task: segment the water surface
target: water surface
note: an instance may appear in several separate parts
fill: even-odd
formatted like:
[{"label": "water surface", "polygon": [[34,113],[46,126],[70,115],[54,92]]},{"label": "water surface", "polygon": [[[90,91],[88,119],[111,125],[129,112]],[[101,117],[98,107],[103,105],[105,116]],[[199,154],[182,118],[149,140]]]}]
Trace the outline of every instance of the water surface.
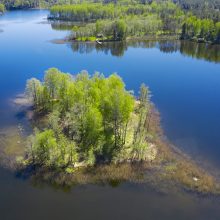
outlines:
[{"label": "water surface", "polygon": [[[0,130],[20,124],[28,123],[9,102],[15,95],[24,91],[26,80],[32,77],[42,79],[44,71],[51,67],[56,67],[65,72],[77,73],[82,70],[88,70],[91,74],[98,71],[108,75],[116,71],[124,80],[128,90],[134,90],[137,95],[140,84],[144,83],[149,86],[152,93],[152,100],[161,113],[162,125],[166,135],[172,143],[203,163],[207,163],[220,169],[220,140],[219,136],[220,128],[220,46],[211,46],[189,42],[149,42],[105,44],[101,47],[95,44],[53,44],[51,40],[64,38],[68,33],[46,22],[47,11],[41,10],[8,12],[0,18],[0,29],[4,31],[0,33]],[[124,184],[117,188],[94,186],[75,187],[69,192],[58,191],[48,186],[40,187],[33,186],[29,181],[23,181],[14,177],[11,173],[1,168],[0,173],[0,207],[1,219],[34,219],[121,219],[174,219],[186,219],[215,220],[220,219],[219,199],[209,198],[198,198],[187,193],[179,194],[160,194],[148,187]]]}]

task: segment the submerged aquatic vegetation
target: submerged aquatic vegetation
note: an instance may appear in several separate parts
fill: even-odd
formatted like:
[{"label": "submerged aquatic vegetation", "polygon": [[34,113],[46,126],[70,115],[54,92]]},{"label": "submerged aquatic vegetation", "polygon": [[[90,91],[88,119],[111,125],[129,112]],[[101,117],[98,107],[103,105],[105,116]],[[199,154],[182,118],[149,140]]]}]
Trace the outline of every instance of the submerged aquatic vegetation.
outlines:
[{"label": "submerged aquatic vegetation", "polygon": [[35,133],[28,138],[26,153],[23,160],[19,160],[17,172],[20,176],[30,177],[35,182],[44,182],[61,186],[71,186],[77,184],[108,184],[115,186],[123,182],[149,183],[160,189],[167,188],[179,187],[196,192],[218,194],[220,191],[219,184],[214,177],[199,167],[181,152],[164,141],[162,129],[160,127],[160,116],[150,101],[149,89],[142,84],[138,99],[132,93],[125,90],[125,86],[121,78],[116,75],[112,75],[107,78],[99,74],[90,77],[86,71],[74,76],[62,73],[56,69],[51,69],[46,72],[44,82],[32,79],[27,82],[27,94],[34,107],[34,114],[32,121],[36,127]]}]

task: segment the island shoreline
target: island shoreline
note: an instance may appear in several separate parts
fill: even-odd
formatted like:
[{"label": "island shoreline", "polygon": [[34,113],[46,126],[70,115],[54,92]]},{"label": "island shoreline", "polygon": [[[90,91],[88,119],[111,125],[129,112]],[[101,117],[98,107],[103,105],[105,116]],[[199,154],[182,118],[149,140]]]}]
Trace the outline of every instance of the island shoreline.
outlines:
[{"label": "island shoreline", "polygon": [[[220,191],[218,180],[203,167],[199,167],[197,163],[190,158],[190,156],[184,153],[178,148],[171,144],[165,135],[161,126],[159,111],[153,106],[152,124],[159,134],[155,143],[158,147],[158,152],[155,160],[146,162],[129,161],[125,161],[118,163],[103,163],[97,164],[93,167],[81,167],[75,168],[73,173],[66,172],[65,169],[55,169],[37,165],[35,164],[24,165],[13,160],[13,165],[10,165],[10,169],[20,178],[27,178],[34,182],[43,183],[60,187],[71,187],[75,185],[100,184],[115,186],[119,185],[124,182],[127,182],[141,184],[149,184],[153,186],[158,190],[162,187],[164,187],[163,191],[166,191],[175,187],[179,190],[183,190],[200,195],[219,195]],[[19,96],[19,105],[23,105]],[[27,102],[25,99],[24,103],[26,106]],[[32,118],[30,122],[34,119]]]}]

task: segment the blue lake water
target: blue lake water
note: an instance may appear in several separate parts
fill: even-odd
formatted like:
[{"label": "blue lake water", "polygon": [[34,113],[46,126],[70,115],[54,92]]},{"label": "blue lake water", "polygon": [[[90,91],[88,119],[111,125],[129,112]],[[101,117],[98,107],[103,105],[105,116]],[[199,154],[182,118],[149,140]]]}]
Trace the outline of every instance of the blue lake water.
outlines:
[{"label": "blue lake water", "polygon": [[[51,67],[56,67],[65,72],[76,73],[82,70],[88,70],[91,74],[98,71],[108,75],[116,71],[126,83],[127,89],[132,90],[137,94],[140,84],[144,83],[149,86],[152,93],[152,99],[161,114],[162,126],[167,137],[172,143],[200,162],[220,169],[220,47],[188,42],[154,42],[118,44],[108,44],[101,47],[93,44],[57,44],[50,42],[55,39],[63,39],[69,31],[61,31],[51,26],[46,19],[48,12],[44,10],[30,10],[8,12],[0,18],[0,70],[0,129],[22,123],[21,118],[16,117],[9,100],[18,94],[24,91],[26,80],[32,77],[42,79],[44,71]],[[199,199],[189,195],[161,195],[147,188],[126,184],[115,189],[108,187],[89,186],[83,187],[77,187],[68,193],[58,192],[48,187],[41,188],[32,186],[29,182],[16,179],[6,170],[0,168],[0,218],[4,220],[9,219],[80,219],[151,219],[207,219],[214,220],[220,219],[219,201],[211,199]]]}]

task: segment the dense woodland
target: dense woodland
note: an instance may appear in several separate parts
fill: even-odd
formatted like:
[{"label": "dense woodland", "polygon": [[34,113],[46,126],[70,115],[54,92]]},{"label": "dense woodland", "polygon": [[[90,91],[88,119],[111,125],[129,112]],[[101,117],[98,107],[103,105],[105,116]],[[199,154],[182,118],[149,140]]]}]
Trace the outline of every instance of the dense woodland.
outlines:
[{"label": "dense woodland", "polygon": [[31,163],[52,167],[60,167],[73,166],[80,162],[86,165],[91,165],[101,162],[122,161],[127,159],[134,160],[144,160],[146,156],[146,150],[153,139],[153,136],[148,129],[150,121],[151,107],[149,100],[149,92],[147,87],[143,85],[141,86],[139,99],[137,101],[132,92],[125,89],[125,84],[119,76],[114,74],[106,78],[103,74],[95,73],[92,77],[84,71],[74,76],[59,71],[58,69],[52,68],[45,73],[44,81],[41,82],[35,78],[28,80],[26,90],[28,96],[34,104],[35,112],[46,117],[46,125],[42,130],[35,129],[35,134],[29,138],[28,149],[27,153],[28,159]]},{"label": "dense woodland", "polygon": [[[159,3],[163,2],[163,0],[132,0],[134,1],[128,0],[0,0],[0,3],[3,3],[6,7],[7,9],[24,8],[42,7],[46,7],[59,4],[69,4],[84,3],[88,2],[93,3],[101,3],[108,4],[106,3],[122,4],[126,5],[127,4],[149,4],[155,1]],[[195,15],[201,18],[209,18],[215,20],[219,20],[220,16],[219,10],[220,8],[220,0],[173,0],[171,1],[178,5],[185,11],[192,11],[194,15]]]},{"label": "dense woodland", "polygon": [[215,21],[220,21],[220,0],[174,0],[175,3],[179,4],[182,9],[187,12],[191,12],[196,16],[199,18],[204,19],[211,19]]},{"label": "dense woodland", "polygon": [[206,42],[220,43],[220,22],[218,22],[214,23],[214,21],[210,19],[200,19],[194,16],[187,17],[182,27],[182,33],[181,38],[184,39],[188,39],[195,40],[203,42],[205,41]]},{"label": "dense woodland", "polygon": [[[7,9],[36,8],[42,7],[43,8],[48,7],[59,4],[60,5],[66,4],[97,3],[101,3],[106,4],[111,3],[119,5],[135,5],[139,4],[144,5],[148,5],[152,3],[152,2],[156,2],[160,4],[164,2],[164,0],[132,0],[134,1],[128,0],[0,0],[0,3],[4,4]],[[211,19],[215,21],[220,21],[220,0],[170,0],[176,4],[186,12],[191,12],[196,16],[202,19]]]},{"label": "dense woodland", "polygon": [[101,40],[123,40],[127,38],[136,38],[134,37],[143,38],[149,36],[165,36],[163,35],[174,36],[177,38],[193,40],[200,42],[220,43],[220,22],[207,18],[200,18],[195,16],[190,13],[185,12],[177,5],[169,1],[158,2],[154,1],[149,4],[127,4],[129,5],[121,4],[100,4],[102,3],[67,5],[57,5],[52,7],[51,10],[50,18],[54,19],[78,22],[82,22],[84,24],[76,25],[73,29],[73,33],[70,39],[74,39],[82,41],[92,41],[98,38]]},{"label": "dense woodland", "polygon": [[8,10],[13,9],[18,9],[31,8],[35,8],[39,7],[39,3],[41,3],[37,0],[36,1],[34,0],[0,0],[0,3],[4,5]]},{"label": "dense woodland", "polygon": [[147,35],[160,35],[162,34],[177,35],[181,33],[181,25],[183,22],[184,14],[179,7],[169,1],[165,1],[162,3],[153,2],[152,4],[122,5],[107,4],[105,5],[99,3],[91,4],[65,5],[58,5],[51,8],[50,18],[60,20],[76,21],[86,23],[85,25],[75,26],[73,30],[73,36],[71,37],[81,40],[94,40],[98,36],[103,36],[104,39],[111,40],[122,40],[128,37],[143,37]]},{"label": "dense woodland", "polygon": [[53,19],[77,22],[82,22],[84,25],[77,25],[73,27],[73,33],[70,39],[76,39],[82,41],[95,41],[99,37],[102,41],[123,40],[127,38],[143,38],[147,36],[176,36],[176,38],[186,39],[204,42],[219,43],[220,9],[220,0],[147,0],[97,0],[0,0],[4,6],[0,6],[0,10],[4,12],[4,7],[7,9],[32,8],[41,8],[50,7],[50,18]]},{"label": "dense woodland", "polygon": [[15,9],[19,9],[36,8],[42,8],[49,7],[56,4],[60,3],[61,4],[70,4],[73,2],[70,0],[0,0],[0,3],[4,4],[6,8],[6,9],[10,10]]}]

